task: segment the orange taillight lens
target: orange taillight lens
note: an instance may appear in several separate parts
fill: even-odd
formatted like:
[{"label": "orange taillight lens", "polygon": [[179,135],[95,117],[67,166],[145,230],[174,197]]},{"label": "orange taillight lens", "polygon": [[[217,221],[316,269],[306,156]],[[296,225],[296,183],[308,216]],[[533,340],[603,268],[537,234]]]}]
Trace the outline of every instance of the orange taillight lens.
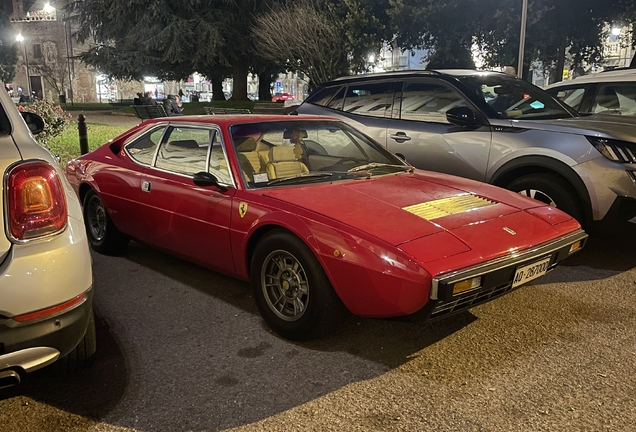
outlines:
[{"label": "orange taillight lens", "polygon": [[14,240],[28,240],[56,233],[64,229],[67,223],[67,210],[65,194],[61,181],[54,168],[44,161],[30,161],[13,166],[7,175],[5,183],[8,233]]}]

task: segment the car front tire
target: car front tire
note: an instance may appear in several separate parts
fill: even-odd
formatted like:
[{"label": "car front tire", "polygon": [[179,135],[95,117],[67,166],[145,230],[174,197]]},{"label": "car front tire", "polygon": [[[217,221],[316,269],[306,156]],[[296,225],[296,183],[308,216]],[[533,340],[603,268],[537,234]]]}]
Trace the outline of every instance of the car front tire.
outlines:
[{"label": "car front tire", "polygon": [[583,224],[584,220],[584,213],[580,201],[576,192],[572,186],[560,177],[552,174],[537,174],[524,175],[512,181],[507,187],[510,190],[535,199],[557,208],[569,214]]},{"label": "car front tire", "polygon": [[340,326],[347,311],[331,285],[322,267],[312,252],[302,241],[292,234],[283,230],[274,230],[261,239],[256,248],[251,265],[251,279],[254,296],[261,314],[268,325],[277,333],[283,337],[294,340],[303,340],[323,336],[333,331]]}]

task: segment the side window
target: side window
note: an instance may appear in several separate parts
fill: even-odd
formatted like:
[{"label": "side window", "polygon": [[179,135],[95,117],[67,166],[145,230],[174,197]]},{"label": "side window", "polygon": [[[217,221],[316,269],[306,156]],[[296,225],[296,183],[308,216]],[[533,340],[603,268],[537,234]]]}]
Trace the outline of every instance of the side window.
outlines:
[{"label": "side window", "polygon": [[340,86],[333,86],[335,87],[330,87],[318,89],[317,91],[308,98],[306,102],[309,103],[320,106],[327,106],[328,103],[332,98],[341,88]]},{"label": "side window", "polygon": [[466,106],[464,99],[457,93],[442,85],[426,82],[405,82],[401,102],[400,118],[404,120],[411,120],[449,124],[446,118],[446,113],[449,109],[460,106]]},{"label": "side window", "polygon": [[221,137],[219,132],[215,130],[210,130],[212,146],[211,148],[209,166],[208,172],[215,175],[220,183],[231,185],[232,183],[232,179],[227,162],[225,153],[225,149],[222,142]]},{"label": "side window", "polygon": [[620,83],[604,84],[600,85],[594,99],[592,110],[590,110],[594,113],[612,114],[636,116],[636,83],[627,82],[629,83]]},{"label": "side window", "polygon": [[165,126],[146,133],[126,146],[127,151],[133,159],[142,164],[147,165],[151,165],[157,147],[165,130]]},{"label": "side window", "polygon": [[327,104],[327,108],[330,108],[338,110],[342,110],[343,103],[345,95],[346,89],[346,87],[342,87],[338,92],[334,98]]},{"label": "side window", "polygon": [[566,88],[558,88],[546,90],[550,95],[560,100],[579,112],[583,99],[585,93],[586,87],[568,87]]},{"label": "side window", "polygon": [[155,167],[176,173],[192,175],[198,172],[205,171],[206,169],[207,154],[211,139],[213,130],[191,127],[170,127],[166,137],[161,144],[158,152]]},{"label": "side window", "polygon": [[389,82],[376,83],[353,85],[348,85],[345,97],[343,111],[353,113],[360,115],[376,117],[384,117],[386,110],[391,108],[393,100],[393,95],[390,91],[391,85],[390,81]]}]

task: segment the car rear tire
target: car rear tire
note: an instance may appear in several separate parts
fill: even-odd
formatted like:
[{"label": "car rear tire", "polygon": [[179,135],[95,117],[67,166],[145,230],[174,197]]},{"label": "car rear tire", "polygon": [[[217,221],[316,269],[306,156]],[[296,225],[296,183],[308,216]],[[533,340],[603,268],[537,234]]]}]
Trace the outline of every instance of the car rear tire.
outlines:
[{"label": "car rear tire", "polygon": [[115,255],[125,250],[129,242],[129,237],[119,231],[112,222],[107,210],[98,194],[94,190],[90,190],[85,196],[83,204],[84,220],[89,242],[93,250],[100,253],[110,255]]},{"label": "car rear tire", "polygon": [[251,279],[255,300],[263,318],[274,331],[283,337],[294,340],[303,340],[323,336],[337,329],[348,312],[333,288],[322,267],[310,249],[299,239],[289,232],[282,230],[276,230],[267,234],[257,245],[251,264]]},{"label": "car rear tire", "polygon": [[92,311],[91,311],[84,336],[76,347],[69,353],[60,359],[59,363],[62,373],[72,373],[80,371],[89,365],[96,351],[96,333],[94,316]]},{"label": "car rear tire", "polygon": [[538,200],[555,207],[567,213],[577,219],[580,223],[584,223],[584,214],[581,203],[575,190],[568,182],[557,176],[552,174],[531,174],[517,178],[507,185],[508,189],[521,194]]}]

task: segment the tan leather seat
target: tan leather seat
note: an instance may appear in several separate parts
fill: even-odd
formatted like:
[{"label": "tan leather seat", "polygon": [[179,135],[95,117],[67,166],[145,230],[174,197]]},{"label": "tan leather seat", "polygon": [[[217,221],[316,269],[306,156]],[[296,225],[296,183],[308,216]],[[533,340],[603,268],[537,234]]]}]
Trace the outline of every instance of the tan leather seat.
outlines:
[{"label": "tan leather seat", "polygon": [[269,156],[269,162],[266,167],[266,171],[270,180],[271,179],[282,178],[292,176],[309,172],[309,171],[306,165],[296,159],[296,155],[292,146],[277,146],[270,149]]},{"label": "tan leather seat", "polygon": [[252,137],[245,137],[247,138],[242,138],[235,141],[237,153],[237,157],[242,170],[250,182],[253,181],[253,175],[256,173],[260,173],[265,172],[265,165],[257,149],[257,141]]}]

